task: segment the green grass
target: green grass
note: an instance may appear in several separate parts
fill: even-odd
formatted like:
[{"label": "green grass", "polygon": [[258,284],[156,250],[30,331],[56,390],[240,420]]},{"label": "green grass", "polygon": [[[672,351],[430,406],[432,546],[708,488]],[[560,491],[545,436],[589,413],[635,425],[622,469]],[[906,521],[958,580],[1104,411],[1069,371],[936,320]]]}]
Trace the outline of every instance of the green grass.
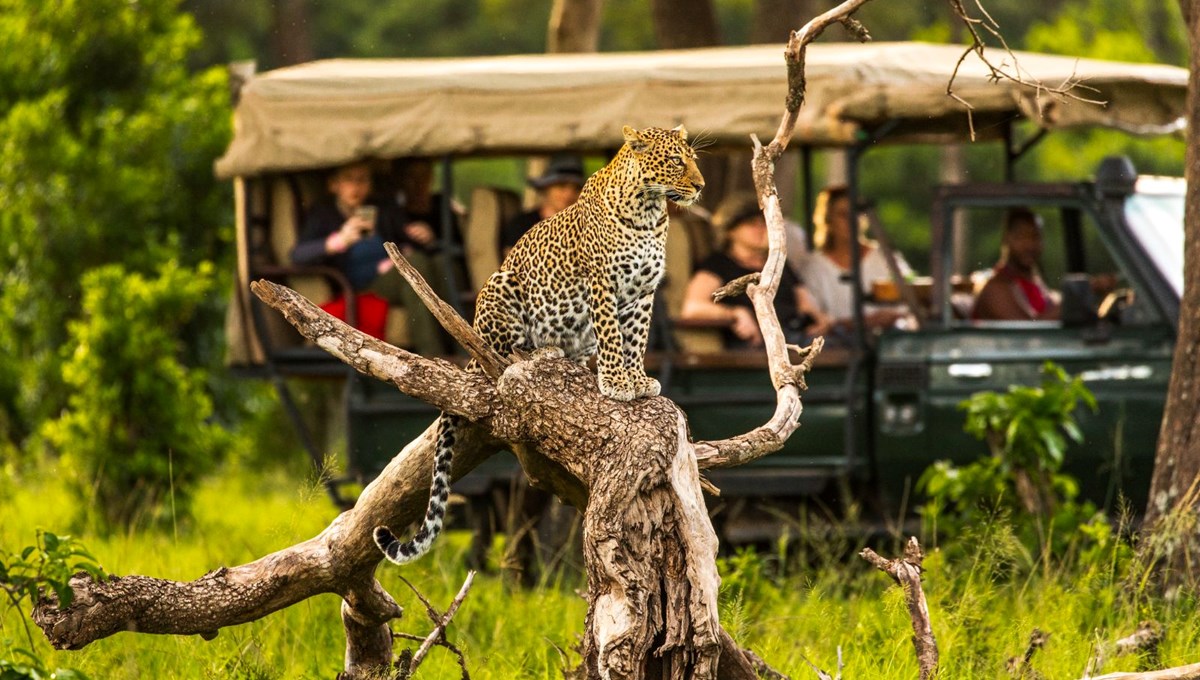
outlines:
[{"label": "green grass", "polygon": [[[1192,600],[1165,603],[1122,587],[1127,560],[1104,551],[1068,568],[1058,564],[1031,564],[1001,523],[927,556],[924,580],[942,660],[942,678],[1007,678],[1004,661],[1021,653],[1034,626],[1052,633],[1048,646],[1035,657],[1034,667],[1048,678],[1080,678],[1097,641],[1111,641],[1133,631],[1139,620],[1153,618],[1167,626],[1161,654],[1164,665],[1179,665],[1200,659],[1200,617]],[[812,678],[800,655],[832,672],[839,644],[843,650],[848,678],[916,678],[910,627],[900,590],[856,558],[813,558],[813,551],[791,551],[791,558],[742,552],[723,561],[722,621],[736,639],[794,678]],[[318,533],[334,515],[325,497],[310,484],[274,474],[230,470],[205,484],[196,497],[194,518],[171,528],[105,536],[80,531],[75,534],[111,573],[191,580],[216,567],[240,564]],[[337,597],[323,595],[256,622],[223,630],[215,640],[121,633],[76,652],[53,652],[35,628],[38,653],[50,667],[74,667],[97,679],[152,678],[332,678],[340,669],[344,647]],[[528,591],[508,587],[498,576],[481,574],[448,635],[465,652],[473,679],[562,678],[560,649],[570,649],[582,629],[585,607],[570,579]],[[0,549],[13,551],[34,543],[36,528],[67,534],[77,511],[74,500],[48,472],[46,478],[0,482]],[[423,635],[429,626],[419,603],[397,577],[401,572],[437,605],[445,607],[462,583],[468,536],[452,532],[428,558],[409,568],[381,567],[381,579],[407,612],[393,628]],[[8,607],[0,618],[0,658],[10,658],[13,647],[27,647],[21,614]],[[419,675],[430,678],[457,677],[456,662],[443,650],[435,650]],[[1115,659],[1104,670],[1136,670],[1137,659]],[[896,545],[873,546],[886,557],[896,554]]]}]

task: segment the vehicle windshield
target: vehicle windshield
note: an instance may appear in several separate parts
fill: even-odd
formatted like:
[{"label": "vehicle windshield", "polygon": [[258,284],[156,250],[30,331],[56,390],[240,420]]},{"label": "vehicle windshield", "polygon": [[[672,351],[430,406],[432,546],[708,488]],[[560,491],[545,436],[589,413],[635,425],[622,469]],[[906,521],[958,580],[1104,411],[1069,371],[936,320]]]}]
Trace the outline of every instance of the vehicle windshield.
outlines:
[{"label": "vehicle windshield", "polygon": [[1138,179],[1135,192],[1126,202],[1126,219],[1137,240],[1143,247],[1165,280],[1169,282],[1177,295],[1182,296],[1183,280],[1184,232],[1183,227],[1185,182],[1178,178],[1143,177]]}]

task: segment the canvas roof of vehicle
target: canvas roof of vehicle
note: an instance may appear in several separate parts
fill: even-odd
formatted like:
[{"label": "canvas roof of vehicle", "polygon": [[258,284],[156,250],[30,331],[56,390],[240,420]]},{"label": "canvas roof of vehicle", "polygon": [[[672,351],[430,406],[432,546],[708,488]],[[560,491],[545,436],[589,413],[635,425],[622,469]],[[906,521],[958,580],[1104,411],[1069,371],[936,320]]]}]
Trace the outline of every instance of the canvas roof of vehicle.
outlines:
[{"label": "canvas roof of vehicle", "polygon": [[[604,150],[620,145],[622,124],[638,127],[685,125],[693,135],[703,135],[720,144],[748,145],[752,132],[767,142],[774,134],[784,110],[785,68],[782,44],[653,52],[388,60],[323,60],[251,76],[239,93],[233,142],[214,167],[221,178],[333,166],[358,158]],[[970,139],[965,106],[946,94],[947,84],[964,47],[909,42],[812,44],[807,51],[807,97],[792,142],[834,147],[853,143],[859,133],[887,121],[896,121],[887,141],[945,143]],[[1074,78],[1088,86],[1078,95],[1106,102],[1102,107],[1003,79],[994,84],[986,67],[972,54],[960,66],[953,91],[972,105],[975,131],[980,139],[1001,137],[1007,121],[1024,117],[1043,127],[1106,126],[1144,134],[1180,130],[1187,85],[1187,69],[1156,64],[1134,64],[1015,52],[1019,72],[1052,88]],[[994,61],[1012,65],[1012,58],[997,49],[989,51]]]}]

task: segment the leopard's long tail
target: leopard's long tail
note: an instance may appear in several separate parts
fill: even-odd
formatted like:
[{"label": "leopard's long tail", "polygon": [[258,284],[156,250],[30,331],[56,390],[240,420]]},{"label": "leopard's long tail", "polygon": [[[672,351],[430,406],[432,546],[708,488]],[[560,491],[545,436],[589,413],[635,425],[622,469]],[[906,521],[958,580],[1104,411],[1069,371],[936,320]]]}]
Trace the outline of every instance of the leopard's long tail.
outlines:
[{"label": "leopard's long tail", "polygon": [[375,528],[373,536],[376,543],[390,561],[397,564],[408,563],[424,555],[430,548],[442,529],[445,517],[451,479],[451,466],[455,436],[462,419],[458,416],[442,413],[439,418],[439,430],[435,451],[430,498],[422,525],[408,542],[402,542],[386,527],[380,526]]}]

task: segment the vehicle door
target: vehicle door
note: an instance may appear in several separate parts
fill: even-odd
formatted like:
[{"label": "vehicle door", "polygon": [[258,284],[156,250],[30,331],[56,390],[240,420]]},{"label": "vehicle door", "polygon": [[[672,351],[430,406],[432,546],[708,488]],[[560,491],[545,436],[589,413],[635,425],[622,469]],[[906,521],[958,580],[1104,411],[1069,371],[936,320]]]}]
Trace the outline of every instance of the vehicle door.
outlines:
[{"label": "vehicle door", "polygon": [[[944,458],[963,465],[987,453],[986,446],[963,432],[962,400],[979,391],[1006,391],[1011,385],[1039,385],[1044,364],[1049,360],[1082,378],[1098,399],[1095,413],[1083,407],[1076,412],[1084,442],[1068,447],[1063,470],[1080,480],[1082,496],[1112,508],[1123,494],[1136,508],[1144,505],[1169,376],[1174,340],[1174,326],[1146,293],[1152,273],[1136,252],[1117,247],[1116,229],[1093,196],[1090,185],[1010,186],[989,188],[951,187],[941,190],[935,225],[935,285],[930,319],[922,330],[908,334],[890,333],[881,343],[876,388],[878,461],[883,479],[914,478],[931,462]],[[1046,285],[1061,298],[1062,319],[1049,321],[1016,320],[982,321],[972,317],[976,295],[997,264],[1006,210],[1029,207],[1043,222],[1043,250],[1039,268]],[[1097,318],[1096,311],[1107,298],[1107,318]]]}]

